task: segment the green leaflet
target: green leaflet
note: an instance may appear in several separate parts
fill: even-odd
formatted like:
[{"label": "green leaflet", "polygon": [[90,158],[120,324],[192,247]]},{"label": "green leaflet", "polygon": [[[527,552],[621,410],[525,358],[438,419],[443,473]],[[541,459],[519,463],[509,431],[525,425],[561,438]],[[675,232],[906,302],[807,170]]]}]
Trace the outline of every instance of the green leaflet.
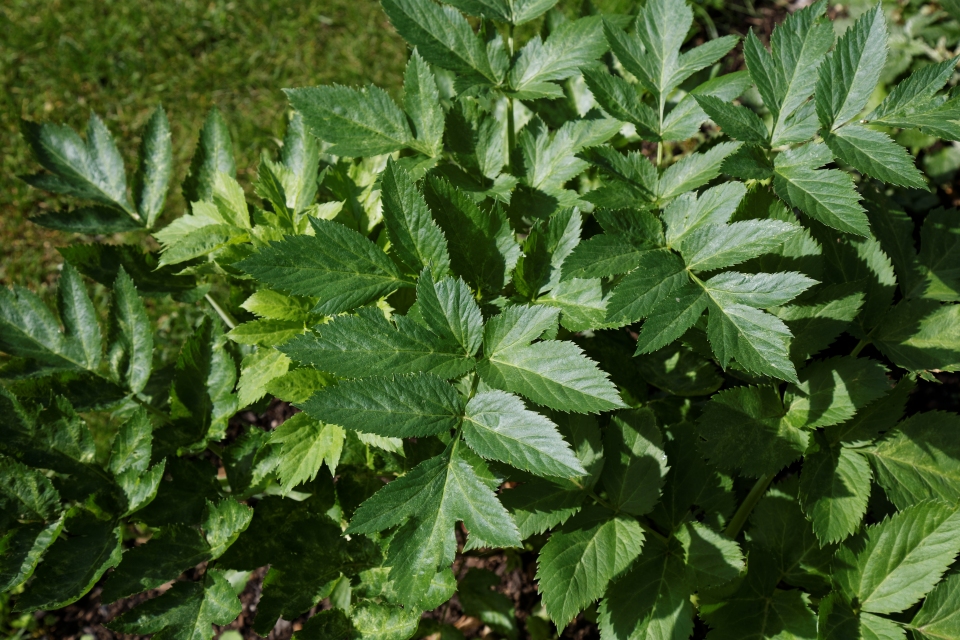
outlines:
[{"label": "green leaflet", "polygon": [[919,292],[917,288],[925,287],[920,295],[925,298],[954,302],[960,301],[960,263],[958,257],[960,233],[951,210],[935,209],[926,216],[921,231],[921,248],[917,260],[927,271],[925,281],[913,289],[907,288],[911,297],[915,297]]},{"label": "green leaflet", "polygon": [[219,110],[215,107],[210,110],[201,129],[197,147],[191,162],[189,173],[183,184],[184,199],[189,203],[211,200],[213,196],[214,182],[218,173],[222,172],[232,176],[236,174],[236,168],[229,129]]},{"label": "green leaflet", "polygon": [[309,332],[284,343],[279,349],[295,361],[310,365],[325,372],[344,377],[361,377],[373,370],[385,375],[418,372],[433,373],[445,378],[459,376],[473,367],[473,359],[464,355],[462,347],[453,342],[442,341],[427,329],[403,316],[395,316],[396,325],[385,319],[380,311],[375,309],[362,309],[357,316],[343,316],[316,328],[320,331]]},{"label": "green leaflet", "polygon": [[281,445],[276,465],[276,469],[285,492],[289,492],[293,487],[315,478],[322,464],[326,463],[332,475],[335,471],[341,455],[344,439],[344,432],[338,425],[326,424],[303,413],[290,418],[271,434],[269,443]]},{"label": "green leaflet", "polygon": [[662,438],[654,416],[649,410],[621,412],[615,416],[604,437],[604,451],[606,459],[601,478],[609,500],[617,510],[633,515],[642,515],[650,511],[658,500],[664,477],[667,471],[666,457],[662,448]]},{"label": "green leaflet", "polygon": [[16,519],[28,522],[35,521],[54,521],[60,513],[60,496],[49,479],[38,470],[32,469],[12,459],[3,457],[4,468],[0,472],[0,495],[4,496]]},{"label": "green leaflet", "polygon": [[37,523],[18,526],[5,533],[3,539],[4,550],[0,556],[0,589],[5,591],[16,588],[30,578],[43,555],[52,543],[57,539],[63,528],[63,518],[50,523]]},{"label": "green leaflet", "polygon": [[545,40],[535,37],[522,48],[507,77],[508,84],[517,97],[538,97],[542,95],[556,97],[563,94],[557,86],[548,84],[578,74],[580,69],[605,53],[607,48],[599,16],[589,16],[578,20],[561,23]]},{"label": "green leaflet", "polygon": [[835,50],[828,55],[819,69],[815,95],[815,103],[821,126],[828,131],[834,129],[856,116],[864,107],[878,81],[886,60],[887,29],[882,9],[878,6],[864,13],[838,41]]},{"label": "green leaflet", "polygon": [[460,396],[454,388],[437,376],[429,374],[415,374],[403,376],[381,377],[368,377],[356,380],[347,380],[319,392],[297,406],[312,416],[347,428],[389,437],[421,437],[455,429],[460,423],[464,409]]},{"label": "green leaflet", "polygon": [[469,288],[461,279],[446,278],[435,283],[429,270],[425,270],[418,279],[417,288],[417,298],[420,314],[427,325],[442,339],[459,343],[468,358],[475,355],[481,344],[483,323],[480,310]]},{"label": "green leaflet", "polygon": [[666,544],[654,538],[645,541],[643,552],[627,574],[611,583],[599,609],[599,625],[602,633],[617,638],[643,637],[669,639],[689,637],[693,629],[692,610],[686,580],[686,570],[679,545],[674,541]]},{"label": "green leaflet", "polygon": [[586,471],[557,431],[556,427],[549,419],[526,409],[518,397],[500,391],[488,391],[475,396],[467,403],[463,421],[463,433],[467,444],[484,458],[499,460],[516,467],[539,475],[563,477],[586,475]]},{"label": "green leaflet", "polygon": [[232,587],[226,578],[224,572],[213,569],[206,574],[201,582],[178,582],[162,595],[141,605],[134,609],[119,616],[109,624],[111,628],[124,633],[133,631],[151,633],[159,640],[178,638],[188,638],[192,640],[211,640],[213,633],[212,624],[224,625],[232,621],[241,611],[241,606]]},{"label": "green leaflet", "polygon": [[639,554],[644,543],[644,535],[638,523],[630,518],[616,515],[600,506],[586,509],[566,523],[552,535],[540,552],[537,575],[538,585],[547,612],[559,627],[565,626],[588,604],[602,595],[611,579],[626,570]]},{"label": "green leaflet", "polygon": [[471,569],[460,582],[458,588],[458,595],[465,613],[469,615],[477,616],[480,620],[508,638],[514,639],[518,636],[513,603],[508,597],[501,593],[491,591],[491,587],[499,585],[501,579],[491,571],[480,569]]},{"label": "green leaflet", "polygon": [[316,236],[295,236],[271,244],[237,265],[255,278],[271,287],[297,295],[318,297],[320,301],[312,311],[319,314],[331,315],[352,309],[384,296],[402,286],[409,286],[386,255],[366,238],[338,223],[311,218]]},{"label": "green leaflet", "polygon": [[737,543],[699,522],[686,523],[675,535],[683,547],[685,561],[691,574],[691,583],[696,584],[700,590],[730,582],[742,574],[745,568],[745,559]]},{"label": "green leaflet", "polygon": [[152,369],[153,347],[153,332],[143,302],[138,296],[133,282],[121,266],[114,285],[114,293],[107,356],[113,376],[125,384],[134,392],[140,392],[148,382]]},{"label": "green leaflet", "polygon": [[136,208],[146,227],[152,227],[162,212],[167,194],[167,188],[172,172],[172,149],[170,127],[166,114],[162,106],[157,106],[147,123],[142,139],[139,156],[139,166],[134,178],[133,192]]},{"label": "green leaflet", "polygon": [[783,399],[788,408],[786,419],[795,427],[812,428],[835,425],[850,419],[861,409],[882,396],[890,387],[887,377],[888,370],[878,362],[864,358],[840,357],[816,362],[800,371],[798,384],[788,387]]},{"label": "green leaflet", "polygon": [[765,474],[772,474],[798,457],[806,448],[809,436],[783,419],[785,412],[777,392],[773,387],[739,387],[718,392],[708,402],[698,422],[698,430],[702,438],[701,449],[706,458],[721,469],[739,469],[743,474],[756,477]]},{"label": "green leaflet", "polygon": [[931,300],[901,301],[882,319],[872,337],[878,349],[898,366],[911,371],[926,369],[938,369],[950,371],[960,368],[960,351],[956,348],[957,342],[956,336],[960,326],[957,319],[960,314],[960,305],[941,305]]},{"label": "green leaflet", "polygon": [[418,273],[426,266],[439,277],[446,274],[449,269],[450,261],[444,236],[433,220],[424,200],[407,171],[391,159],[381,178],[381,193],[384,219],[395,255],[409,273]]},{"label": "green leaflet", "polygon": [[909,624],[909,628],[913,629],[923,638],[939,638],[956,636],[960,631],[960,574],[953,573],[947,576],[925,599],[923,605]]},{"label": "green leaflet", "polygon": [[890,184],[925,189],[926,185],[921,173],[914,165],[912,156],[884,133],[851,124],[825,135],[824,140],[838,159],[864,174]]},{"label": "green leaflet", "polygon": [[960,448],[956,444],[955,434],[960,423],[956,415],[935,411],[914,415],[900,423],[881,440],[864,451],[875,471],[877,480],[890,500],[901,509],[931,498],[954,504],[958,502],[958,488],[960,484]]},{"label": "green leaflet", "polygon": [[810,520],[819,539],[825,543],[839,542],[856,531],[866,511],[872,475],[867,460],[859,452],[844,448],[830,448],[807,454],[804,459],[800,485],[800,504]]},{"label": "green leaflet", "polygon": [[607,305],[607,320],[621,324],[627,324],[650,315],[665,300],[689,281],[682,259],[675,254],[666,250],[658,250],[645,253],[639,260],[639,265],[634,271],[626,276],[614,290]]},{"label": "green leaflet", "polygon": [[960,524],[960,516],[953,507],[937,501],[924,501],[904,509],[878,524],[866,527],[862,541],[856,545],[846,544],[838,550],[834,566],[834,579],[846,596],[858,598],[863,612],[888,613],[902,611],[916,602],[932,589],[960,549],[960,537],[956,534]]},{"label": "green leaflet", "polygon": [[721,129],[732,138],[749,143],[765,144],[769,138],[769,133],[761,118],[748,108],[731,104],[713,96],[705,95],[694,96],[700,106]]}]

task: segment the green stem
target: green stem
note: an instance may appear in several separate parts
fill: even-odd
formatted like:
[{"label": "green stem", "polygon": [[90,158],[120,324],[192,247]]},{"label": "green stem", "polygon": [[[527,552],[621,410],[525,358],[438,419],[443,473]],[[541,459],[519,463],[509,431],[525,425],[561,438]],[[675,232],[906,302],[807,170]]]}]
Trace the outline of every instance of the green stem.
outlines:
[{"label": "green stem", "polygon": [[515,170],[513,157],[516,144],[515,122],[514,109],[514,102],[512,97],[507,97],[507,133],[508,139],[507,143],[508,165],[511,174],[515,174]]},{"label": "green stem", "polygon": [[173,422],[168,415],[142,399],[135,394],[130,396],[132,400],[140,406],[144,408],[147,412],[161,420],[165,424],[169,424]]},{"label": "green stem", "polygon": [[773,475],[765,475],[760,477],[734,515],[724,532],[729,538],[734,539],[738,536],[747,519],[754,508],[766,491],[769,485],[773,479]]},{"label": "green stem", "polygon": [[850,353],[851,356],[854,357],[858,356],[862,349],[867,346],[871,342],[866,338],[859,341],[859,342]]},{"label": "green stem", "polygon": [[208,292],[204,297],[204,298],[230,330],[235,328],[238,323],[230,314],[217,303]]}]

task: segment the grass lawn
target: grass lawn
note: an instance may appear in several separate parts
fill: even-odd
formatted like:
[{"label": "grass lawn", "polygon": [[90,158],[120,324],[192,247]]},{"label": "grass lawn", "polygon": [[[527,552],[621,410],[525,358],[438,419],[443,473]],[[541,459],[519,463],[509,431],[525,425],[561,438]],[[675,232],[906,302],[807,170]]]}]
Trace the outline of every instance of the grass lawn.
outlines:
[{"label": "grass lawn", "polygon": [[[28,217],[63,204],[17,180],[16,175],[38,170],[19,134],[19,118],[64,122],[82,130],[91,110],[98,112],[117,139],[131,176],[141,129],[158,102],[165,106],[172,125],[176,172],[172,184],[178,185],[185,174],[202,120],[211,106],[218,105],[230,125],[242,181],[253,173],[262,150],[274,154],[283,130],[287,103],[281,88],[329,83],[355,84],[373,82],[393,91],[399,88],[406,55],[404,42],[394,33],[377,2],[373,0],[4,0],[0,5],[0,259],[0,285],[18,284],[42,288],[55,280],[60,258],[54,247],[85,239],[29,224]],[[183,212],[184,201],[176,188],[167,199],[166,220]]]}]

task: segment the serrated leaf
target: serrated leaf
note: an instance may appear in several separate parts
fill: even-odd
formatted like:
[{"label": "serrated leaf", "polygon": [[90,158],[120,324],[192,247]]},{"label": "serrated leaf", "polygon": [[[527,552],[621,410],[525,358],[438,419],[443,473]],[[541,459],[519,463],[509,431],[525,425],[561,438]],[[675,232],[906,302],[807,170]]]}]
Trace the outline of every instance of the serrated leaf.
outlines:
[{"label": "serrated leaf", "polygon": [[823,448],[816,452],[805,455],[800,484],[800,504],[809,519],[818,538],[825,544],[839,542],[856,532],[866,511],[872,476],[869,465],[861,453],[845,448]]},{"label": "serrated leaf", "polygon": [[486,358],[477,364],[477,370],[483,380],[494,388],[522,394],[537,403],[554,409],[584,413],[596,413],[624,406],[616,388],[587,356],[572,342],[550,340],[525,346],[501,347],[489,354],[485,352]]},{"label": "serrated leaf", "polygon": [[153,348],[153,331],[143,303],[132,280],[121,266],[114,284],[107,355],[111,371],[116,379],[135,393],[142,391],[149,380],[152,370]]},{"label": "serrated leaf", "polygon": [[824,141],[830,148],[838,159],[864,174],[890,184],[921,189],[926,189],[926,183],[921,172],[915,167],[913,157],[902,147],[884,133],[853,124],[849,124],[824,135]]},{"label": "serrated leaf", "polygon": [[866,528],[862,540],[857,545],[845,544],[837,553],[834,572],[836,582],[848,597],[857,597],[863,611],[878,613],[890,613],[904,610],[916,602],[932,589],[960,549],[960,515],[954,507],[935,501],[925,501],[906,508],[877,524]]},{"label": "serrated leaf", "polygon": [[138,290],[144,295],[154,295],[170,293],[182,295],[197,288],[197,280],[192,276],[176,274],[177,269],[173,267],[158,268],[157,253],[143,253],[138,247],[131,245],[111,245],[99,244],[77,244],[58,248],[58,252],[84,275],[108,287],[112,287],[122,267],[133,280]]},{"label": "serrated leaf", "polygon": [[750,77],[746,71],[737,71],[707,80],[693,89],[665,116],[661,136],[664,141],[676,141],[685,140],[696,135],[702,125],[709,118],[696,101],[695,95],[708,95],[724,100],[731,101],[742,95],[752,84]]},{"label": "serrated leaf", "polygon": [[304,413],[298,413],[284,422],[271,434],[270,442],[282,444],[277,472],[280,478],[283,489],[288,492],[297,485],[314,479],[319,471],[322,464],[326,463],[333,475],[342,453],[344,437],[343,429],[336,425],[321,422]]},{"label": "serrated leaf", "polygon": [[329,152],[339,155],[357,157],[390,153],[412,145],[414,138],[404,113],[383,89],[371,85],[359,90],[337,85],[284,90],[291,104],[302,116],[307,127],[320,139],[332,144]]},{"label": "serrated leaf", "polygon": [[690,591],[686,583],[686,569],[682,557],[682,550],[653,538],[645,542],[643,552],[629,573],[611,583],[599,608],[598,622],[602,635],[618,639],[625,638],[648,638],[660,640],[671,640],[689,637],[693,629],[693,612],[690,600]]},{"label": "serrated leaf", "polygon": [[736,142],[722,142],[712,147],[706,152],[696,152],[685,156],[665,170],[661,176],[657,188],[657,195],[659,200],[663,201],[699,187],[708,183],[718,176],[724,159],[738,149],[742,143]]},{"label": "serrated leaf", "polygon": [[240,369],[240,375],[237,385],[237,393],[238,407],[246,407],[256,402],[266,395],[268,385],[288,372],[291,362],[288,356],[274,349],[259,349],[253,353],[244,357]]},{"label": "serrated leaf", "polygon": [[67,340],[77,342],[81,348],[84,358],[82,363],[87,370],[96,371],[101,361],[103,348],[100,328],[96,311],[79,274],[69,263],[65,263],[58,283],[57,294],[58,309],[64,326],[64,335]]},{"label": "serrated leaf", "polygon": [[508,221],[499,206],[487,211],[481,208],[469,197],[442,178],[429,176],[426,182],[425,196],[438,224],[446,237],[450,253],[450,265],[454,274],[462,278],[475,289],[485,294],[498,293],[508,281],[510,273],[520,256],[520,250]]},{"label": "serrated leaf", "polygon": [[870,122],[890,120],[895,120],[899,117],[906,116],[916,110],[922,110],[933,97],[949,80],[956,68],[957,58],[917,68],[904,80],[897,84],[874,111],[869,114],[866,119]]},{"label": "serrated leaf", "polygon": [[45,552],[58,537],[63,529],[63,518],[50,523],[25,524],[9,529],[0,540],[4,550],[0,553],[0,590],[7,591],[14,589],[30,578]]},{"label": "serrated leaf", "polygon": [[548,418],[527,409],[518,397],[499,391],[488,391],[476,395],[467,403],[463,421],[463,434],[468,445],[484,458],[498,460],[532,473],[545,476],[569,477],[586,475],[586,471],[557,431],[557,427]]},{"label": "serrated leaf", "polygon": [[882,8],[878,5],[873,9],[865,12],[838,40],[836,48],[826,58],[819,68],[815,94],[816,108],[823,129],[832,130],[852,119],[864,108],[878,81],[886,61],[887,45],[887,28]]},{"label": "serrated leaf", "polygon": [[461,279],[445,278],[435,283],[428,268],[418,278],[417,289],[417,300],[420,313],[425,323],[442,339],[455,342],[462,347],[465,355],[469,357],[474,355],[480,347],[483,336],[482,328],[483,322],[479,306],[468,286]]},{"label": "serrated leaf", "polygon": [[564,264],[562,280],[608,277],[628,272],[635,269],[649,250],[639,247],[620,236],[604,233],[592,237],[578,244]]},{"label": "serrated leaf", "polygon": [[558,310],[547,307],[535,305],[511,305],[495,316],[487,321],[484,327],[484,354],[488,355],[496,352],[508,350],[514,347],[528,345],[534,340],[547,333],[555,333],[558,320]]},{"label": "serrated leaf", "polygon": [[232,176],[236,174],[236,167],[232,147],[232,142],[228,127],[219,110],[215,107],[210,110],[201,129],[197,147],[191,162],[189,173],[183,184],[184,199],[189,203],[212,200],[216,175],[221,172]]},{"label": "serrated leaf", "polygon": [[142,228],[137,221],[124,212],[117,209],[101,206],[79,207],[81,208],[46,213],[29,218],[31,222],[49,228],[72,233],[91,234],[110,234],[136,230]]},{"label": "serrated leaf", "polygon": [[926,369],[957,370],[960,366],[960,351],[957,347],[960,328],[960,305],[943,305],[931,300],[901,301],[881,319],[872,336],[873,342],[881,352],[897,365],[911,371]]},{"label": "serrated leaf", "polygon": [[683,546],[685,562],[692,572],[695,583],[701,590],[714,586],[725,584],[738,577],[745,570],[745,558],[737,543],[699,522],[688,522],[675,534]]},{"label": "serrated leaf", "polygon": [[116,475],[132,470],[142,473],[146,471],[149,466],[152,451],[153,431],[153,426],[145,409],[139,409],[118,430],[113,443],[107,467],[110,472]]},{"label": "serrated leaf", "polygon": [[654,352],[674,341],[696,323],[708,306],[708,301],[702,290],[692,284],[683,271],[681,280],[687,280],[678,286],[672,282],[668,290],[657,289],[660,300],[649,312],[639,334],[635,355]]},{"label": "serrated leaf", "polygon": [[411,273],[418,273],[425,267],[429,267],[439,278],[447,273],[451,264],[443,233],[433,220],[424,200],[408,172],[397,162],[390,160],[381,178],[381,194],[384,220],[392,248],[402,265]]},{"label": "serrated leaf", "polygon": [[725,133],[734,139],[749,143],[767,144],[770,135],[766,126],[757,114],[746,107],[735,105],[715,97],[707,95],[693,95],[699,105],[721,129]]},{"label": "serrated leaf", "polygon": [[752,307],[764,309],[774,306],[785,304],[817,283],[803,274],[792,272],[745,274],[727,270],[705,281],[703,286],[710,296],[723,303],[744,304]]},{"label": "serrated leaf", "polygon": [[835,425],[853,418],[857,412],[882,396],[890,389],[886,367],[876,361],[865,358],[839,357],[815,362],[800,371],[799,384],[791,385],[784,394],[784,401],[788,408],[786,419],[796,427],[812,428]]},{"label": "serrated leaf", "polygon": [[756,477],[765,474],[773,474],[800,456],[807,446],[809,436],[804,432],[791,426],[781,418],[785,414],[778,394],[773,387],[751,387],[728,389],[715,394],[707,404],[698,422],[698,431],[702,439],[700,446],[707,459],[722,470],[739,470],[745,475]]},{"label": "serrated leaf", "polygon": [[484,623],[499,633],[510,639],[514,640],[518,637],[513,601],[505,595],[490,589],[500,584],[500,577],[491,571],[483,569],[471,569],[460,582],[458,588],[458,596],[465,614],[477,617]]},{"label": "serrated leaf", "polygon": [[402,376],[382,377],[367,377],[355,380],[346,380],[320,391],[298,406],[316,419],[340,425],[347,428],[388,437],[422,437],[457,428],[463,415],[463,404],[456,389],[437,376],[426,373]]},{"label": "serrated leaf", "polygon": [[710,224],[702,226],[690,232],[683,240],[680,250],[688,269],[701,272],[709,271],[732,266],[774,250],[800,230],[796,225],[777,220],[746,220],[723,225]]},{"label": "serrated leaf", "polygon": [[648,513],[659,499],[667,469],[667,459],[663,451],[662,436],[656,424],[656,418],[649,409],[617,413],[607,430],[604,440],[604,454],[606,458],[601,478],[609,501],[619,511],[638,516]]},{"label": "serrated leaf", "polygon": [[545,220],[539,220],[535,223],[523,244],[524,255],[518,260],[514,276],[514,283],[519,293],[529,299],[534,299],[539,295],[557,287],[562,280],[561,271],[579,246],[582,221],[578,210],[574,208],[567,208],[557,211]]},{"label": "serrated leaf", "polygon": [[213,636],[212,624],[225,625],[233,621],[242,611],[241,604],[222,570],[211,569],[200,582],[177,582],[164,594],[120,615],[110,623],[110,628],[126,633],[153,633],[156,640],[210,640]]},{"label": "serrated leaf", "polygon": [[271,347],[283,344],[295,337],[303,334],[306,330],[304,321],[288,320],[259,319],[239,324],[226,334],[229,339],[236,343],[246,345],[257,345],[265,347]]},{"label": "serrated leaf", "polygon": [[547,613],[560,628],[565,627],[587,604],[603,595],[610,580],[625,571],[638,556],[644,543],[644,534],[636,520],[615,514],[601,507],[595,506],[584,510],[553,533],[540,552],[536,577]]},{"label": "serrated leaf", "polygon": [[27,466],[13,459],[3,457],[0,472],[0,494],[6,498],[7,508],[11,509],[10,515],[21,521],[54,521],[61,511],[60,496],[49,479],[41,471]]},{"label": "serrated leaf", "polygon": [[387,321],[379,310],[364,310],[356,316],[340,317],[282,345],[280,349],[294,360],[341,377],[362,377],[373,371],[386,375],[419,372],[432,373],[445,378],[457,377],[474,367],[474,359],[464,355],[462,347],[456,343],[443,341],[425,328],[403,316],[395,316],[396,325]]},{"label": "serrated leaf", "polygon": [[513,489],[499,493],[500,500],[511,514],[519,529],[521,538],[526,539],[532,535],[539,534],[564,522],[579,511],[584,498],[582,492],[544,479],[534,478],[529,481]]},{"label": "serrated leaf", "polygon": [[442,140],[444,128],[444,115],[439,99],[439,95],[435,75],[415,49],[408,61],[404,76],[404,108],[412,122],[417,142],[431,156],[437,156],[442,150]]},{"label": "serrated leaf", "polygon": [[511,90],[521,95],[527,90],[549,90],[542,84],[565,79],[579,73],[581,67],[586,65],[605,53],[607,49],[607,43],[603,34],[600,16],[588,16],[577,20],[562,22],[543,42],[538,36],[531,39],[520,51],[507,77]]},{"label": "serrated leaf", "polygon": [[728,182],[706,190],[700,194],[693,192],[682,194],[665,207],[662,213],[662,219],[666,226],[665,241],[673,248],[680,248],[686,235],[706,225],[724,225],[728,223],[748,191],[741,182]]},{"label": "serrated leaf", "polygon": [[298,321],[307,321],[310,317],[310,310],[316,304],[312,299],[295,296],[291,296],[267,289],[260,289],[255,292],[240,305],[244,309],[260,317],[275,320]]},{"label": "serrated leaf", "polygon": [[142,139],[139,155],[139,167],[134,179],[133,192],[136,208],[146,227],[152,227],[163,210],[169,181],[172,173],[172,150],[170,129],[166,114],[162,107],[157,107],[148,121]]},{"label": "serrated leaf", "polygon": [[954,573],[948,576],[935,587],[933,591],[928,594],[922,606],[909,624],[909,628],[913,629],[923,638],[929,639],[957,637],[960,633],[960,574]]},{"label": "serrated leaf", "polygon": [[680,291],[689,281],[683,262],[676,254],[666,250],[657,250],[644,253],[636,269],[621,280],[613,292],[607,304],[607,321],[619,324],[628,324],[650,315],[663,302],[669,297]]},{"label": "serrated leaf", "polygon": [[76,601],[90,590],[107,569],[116,566],[121,557],[121,530],[115,523],[97,520],[87,512],[66,525],[73,537],[58,539],[48,550],[29,587],[17,600],[16,610],[23,611],[60,608]]},{"label": "serrated leaf", "polygon": [[311,223],[316,232],[315,236],[292,236],[263,248],[255,254],[239,262],[237,266],[268,286],[297,295],[317,297],[321,301],[311,310],[315,313],[331,315],[352,309],[388,294],[402,286],[409,286],[383,251],[360,234],[336,222],[311,217]]},{"label": "serrated leaf", "polygon": [[586,67],[582,72],[587,85],[599,105],[611,116],[621,121],[633,124],[641,136],[655,137],[659,129],[658,114],[649,106],[642,102],[638,87],[617,76],[596,68]]},{"label": "serrated leaf", "polygon": [[778,195],[785,201],[821,223],[840,231],[866,237],[871,236],[868,220],[863,208],[859,203],[859,196],[854,187],[852,177],[836,169],[817,169],[829,160],[824,158],[822,151],[812,144],[796,150],[782,153],[775,158],[774,187]]},{"label": "serrated leaf", "polygon": [[436,4],[419,2],[415,0],[388,0],[382,5],[392,24],[406,41],[417,48],[418,52],[431,64],[457,73],[464,76],[481,76],[491,83],[497,83],[499,79],[492,67],[482,40],[474,34],[468,22],[461,14],[451,7],[442,7]]},{"label": "serrated leaf", "polygon": [[[909,282],[904,284],[908,297],[915,297],[922,288],[921,296],[925,298],[954,302],[960,301],[960,230],[954,210],[946,210],[937,208],[927,214],[921,228],[921,246],[918,258],[919,264],[926,268],[927,273],[925,278],[911,287]],[[911,261],[910,267],[917,269],[917,264]]]},{"label": "serrated leaf", "polygon": [[960,450],[955,437],[960,421],[954,414],[934,411],[914,415],[903,421],[884,438],[864,451],[876,473],[877,481],[893,504],[902,509],[932,497],[955,505],[960,501]]}]

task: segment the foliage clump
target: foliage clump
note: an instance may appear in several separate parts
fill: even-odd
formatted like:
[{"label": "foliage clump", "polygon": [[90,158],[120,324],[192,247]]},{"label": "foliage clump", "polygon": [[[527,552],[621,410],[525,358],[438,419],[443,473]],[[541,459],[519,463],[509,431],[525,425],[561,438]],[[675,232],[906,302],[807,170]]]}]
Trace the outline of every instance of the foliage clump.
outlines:
[{"label": "foliage clump", "polygon": [[[147,125],[132,185],[107,128],[93,115],[85,139],[66,127],[25,122],[23,131],[44,171],[25,178],[31,185],[88,203],[34,218],[39,225],[90,235],[148,229],[163,248],[159,253],[104,243],[66,247],[55,312],[24,288],[0,292],[0,347],[4,352],[0,449],[0,591],[12,591],[18,610],[56,609],[77,601],[102,579],[102,600],[108,603],[176,581],[170,589],[112,620],[111,629],[163,638],[206,638],[241,613],[237,595],[252,570],[269,565],[253,628],[262,635],[326,602],[296,638],[406,638],[456,630],[420,616],[452,598],[505,638],[521,633],[510,602],[489,591],[498,580],[484,571],[453,572],[458,556],[499,549],[535,551],[543,614],[561,630],[584,610],[606,638],[957,638],[960,586],[954,562],[960,547],[960,418],[951,413],[906,411],[917,380],[960,369],[960,222],[956,210],[926,210],[919,225],[898,204],[927,188],[927,179],[890,132],[913,129],[947,140],[960,140],[960,97],[947,90],[957,59],[919,67],[883,97],[875,93],[887,56],[887,24],[880,6],[865,12],[837,39],[821,1],[795,13],[773,32],[768,49],[752,31],[742,43],[746,71],[719,73],[738,40],[729,36],[686,47],[694,12],[681,0],[648,0],[636,15],[565,17],[550,2],[383,0],[387,17],[412,47],[399,102],[377,87],[322,86],[287,90],[294,112],[278,159],[262,158],[250,199],[237,181],[227,124],[216,110],[207,118],[183,191],[191,211],[158,230],[171,172],[170,128],[160,108]],[[172,361],[162,361],[145,298],[164,296],[209,308]],[[272,431],[230,420],[240,409],[264,410],[275,398],[301,410]],[[111,289],[109,310],[94,307],[83,276]],[[543,31],[520,46],[514,28],[543,16]],[[528,636],[550,634],[542,619],[527,618]]]}]

